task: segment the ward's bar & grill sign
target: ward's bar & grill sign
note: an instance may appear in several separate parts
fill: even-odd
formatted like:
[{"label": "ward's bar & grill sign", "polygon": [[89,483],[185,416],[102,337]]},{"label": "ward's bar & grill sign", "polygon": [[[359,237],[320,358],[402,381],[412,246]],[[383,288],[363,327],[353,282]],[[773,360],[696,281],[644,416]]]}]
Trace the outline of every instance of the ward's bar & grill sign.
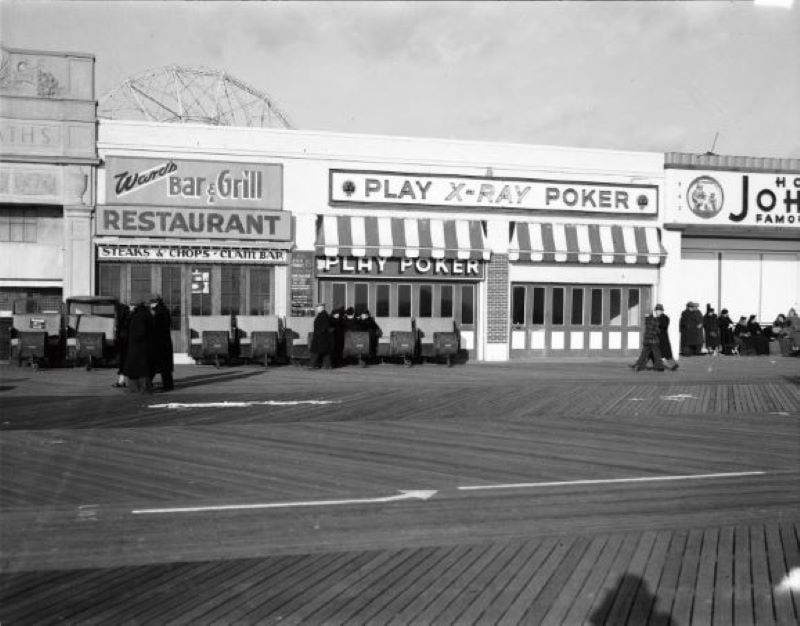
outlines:
[{"label": "ward's bar & grill sign", "polygon": [[98,206],[96,225],[98,235],[218,239],[245,239],[287,241],[291,238],[290,215],[282,210],[282,165],[166,159],[109,157],[106,164],[105,204]]},{"label": "ward's bar & grill sign", "polygon": [[463,208],[492,208],[600,213],[641,216],[653,216],[658,214],[658,186],[643,184],[616,184],[601,182],[548,180],[513,178],[495,178],[412,174],[389,172],[370,172],[346,170],[330,170],[330,202],[335,203],[356,203],[458,207]]}]

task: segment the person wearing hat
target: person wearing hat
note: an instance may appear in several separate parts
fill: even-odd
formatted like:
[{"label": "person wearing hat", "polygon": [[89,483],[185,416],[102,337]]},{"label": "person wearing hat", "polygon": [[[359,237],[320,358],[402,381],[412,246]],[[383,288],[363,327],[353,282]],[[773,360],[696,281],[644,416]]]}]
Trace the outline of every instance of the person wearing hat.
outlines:
[{"label": "person wearing hat", "polygon": [[640,353],[636,363],[632,366],[635,371],[638,372],[646,368],[648,360],[652,360],[654,370],[664,372],[664,367],[660,347],[660,330],[657,316],[659,312],[655,311],[645,317]]},{"label": "person wearing hat", "polygon": [[172,323],[169,311],[160,295],[155,294],[150,297],[149,305],[151,314],[153,318],[153,325],[151,337],[151,352],[153,375],[159,374],[161,378],[163,391],[169,391],[174,389],[173,373],[174,369],[173,346],[171,337]]},{"label": "person wearing hat", "polygon": [[682,355],[689,356],[700,354],[703,343],[703,314],[698,310],[699,304],[690,300],[686,305],[686,309],[682,312],[679,324],[679,328],[681,339],[680,351]]},{"label": "person wearing hat", "polygon": [[314,319],[313,326],[312,342],[310,348],[310,362],[309,367],[313,369],[319,369],[321,361],[323,369],[331,369],[331,355],[333,348],[333,328],[324,303],[318,303],[316,307],[316,315]]},{"label": "person wearing hat", "polygon": [[706,313],[703,318],[703,327],[705,338],[705,343],[708,353],[716,356],[719,352],[720,348],[719,325],[718,318],[713,307],[707,303],[706,308]]},{"label": "person wearing hat", "polygon": [[151,355],[153,321],[152,316],[147,305],[142,301],[137,304],[131,314],[128,329],[128,345],[123,372],[127,379],[127,392],[132,393],[151,393],[153,372]]},{"label": "person wearing hat", "polygon": [[663,305],[659,303],[654,307],[654,313],[658,320],[659,332],[659,345],[662,358],[666,366],[673,371],[678,369],[678,364],[675,362],[672,350],[671,343],[668,332],[670,322],[670,318],[665,314]]},{"label": "person wearing hat", "polygon": [[735,343],[734,335],[732,330],[733,322],[729,315],[728,309],[722,309],[717,321],[719,330],[720,346],[722,354],[729,355],[734,353]]}]

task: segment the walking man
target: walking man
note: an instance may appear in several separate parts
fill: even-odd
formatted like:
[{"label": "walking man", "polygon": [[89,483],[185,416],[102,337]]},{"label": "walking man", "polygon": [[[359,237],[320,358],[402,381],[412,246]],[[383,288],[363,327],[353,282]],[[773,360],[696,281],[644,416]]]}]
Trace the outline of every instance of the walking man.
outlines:
[{"label": "walking man", "polygon": [[[656,371],[664,371],[664,367],[659,342],[660,331],[659,328],[658,311],[654,311],[645,317],[643,333],[642,346],[638,360],[633,366],[633,369],[638,372],[645,368],[648,360],[652,359],[653,363],[653,369]],[[661,307],[662,312],[664,307]]]}]

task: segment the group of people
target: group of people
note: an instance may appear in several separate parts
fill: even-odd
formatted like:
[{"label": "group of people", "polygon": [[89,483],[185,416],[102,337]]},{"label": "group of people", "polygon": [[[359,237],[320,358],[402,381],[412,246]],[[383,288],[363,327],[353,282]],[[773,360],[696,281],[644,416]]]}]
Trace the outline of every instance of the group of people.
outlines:
[{"label": "group of people", "polygon": [[153,389],[153,380],[156,374],[160,374],[163,390],[168,391],[174,388],[173,374],[174,366],[171,333],[172,321],[169,311],[160,296],[154,294],[147,302],[143,301],[129,307],[122,307],[117,323],[117,344],[119,352],[119,365],[117,381],[111,386],[123,388],[132,393],[151,393]]},{"label": "group of people", "polygon": [[375,357],[377,342],[382,332],[367,308],[357,315],[354,307],[338,308],[328,314],[325,303],[319,303],[316,308],[311,344],[309,348],[310,356],[309,368],[316,369],[322,368],[329,369],[346,364],[348,356],[345,347],[345,339],[347,331],[355,331],[368,332],[370,341],[368,357]]},{"label": "group of people", "polygon": [[698,303],[690,301],[680,316],[681,356],[691,356],[702,354],[742,354],[769,355],[771,341],[781,342],[781,353],[800,354],[800,321],[794,309],[789,310],[788,315],[780,314],[772,324],[763,327],[758,321],[756,315],[741,316],[735,324],[727,309],[722,309],[718,316],[712,306],[707,303],[705,315],[700,312]]},{"label": "group of people", "polygon": [[[704,354],[770,354],[770,341],[778,341],[783,355],[800,357],[800,320],[794,308],[786,315],[780,314],[771,326],[763,328],[754,315],[749,317],[741,316],[738,323],[734,324],[725,308],[717,317],[713,307],[707,304],[705,315],[700,312],[698,303],[689,301],[681,315],[679,324],[680,336],[680,355],[685,356]],[[678,369],[678,365],[674,360],[668,332],[670,318],[665,314],[663,305],[657,303],[652,313],[645,318],[641,351],[636,363],[630,367],[638,371],[644,369],[651,360],[655,371],[665,371],[665,366],[672,370]]]}]

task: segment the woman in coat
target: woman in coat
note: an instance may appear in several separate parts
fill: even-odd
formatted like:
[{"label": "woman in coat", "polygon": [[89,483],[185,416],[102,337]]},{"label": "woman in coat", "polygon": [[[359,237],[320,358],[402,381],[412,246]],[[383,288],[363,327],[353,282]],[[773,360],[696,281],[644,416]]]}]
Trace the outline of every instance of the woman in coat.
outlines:
[{"label": "woman in coat", "polygon": [[673,371],[677,369],[678,365],[674,360],[670,339],[668,334],[668,330],[670,322],[670,318],[664,313],[664,309],[662,304],[657,304],[654,309],[657,318],[659,330],[659,344],[661,355],[666,365]]},{"label": "woman in coat", "polygon": [[707,303],[706,313],[703,318],[703,328],[705,336],[706,349],[710,353],[716,355],[720,348],[719,327],[718,318],[713,308]]},{"label": "woman in coat", "polygon": [[769,340],[763,331],[760,324],[756,319],[756,315],[751,315],[747,322],[747,328],[751,336],[753,346],[757,355],[769,355]]},{"label": "woman in coat", "polygon": [[128,328],[128,348],[124,366],[124,372],[127,377],[128,390],[132,393],[138,392],[143,393],[150,393],[152,389],[152,381],[153,372],[151,348],[153,326],[152,317],[148,307],[143,303],[138,303],[131,315]]},{"label": "woman in coat", "polygon": [[150,307],[153,318],[152,346],[153,372],[161,376],[163,390],[168,391],[174,389],[173,374],[174,367],[173,354],[173,346],[171,336],[171,317],[169,311],[160,296],[154,296],[150,302]]},{"label": "woman in coat", "polygon": [[703,342],[703,316],[697,308],[699,304],[689,301],[686,306],[686,309],[682,312],[679,324],[679,328],[681,337],[681,354],[687,356],[700,354]]},{"label": "woman in coat", "polygon": [[312,340],[310,348],[310,368],[319,368],[321,360],[325,369],[331,369],[331,354],[333,350],[333,329],[329,315],[325,309],[325,305],[321,303],[316,306],[317,313],[313,323],[313,331]]},{"label": "woman in coat", "polygon": [[722,309],[718,321],[719,334],[722,353],[727,355],[732,354],[735,343],[734,335],[732,330],[733,322],[728,313],[728,309]]}]

